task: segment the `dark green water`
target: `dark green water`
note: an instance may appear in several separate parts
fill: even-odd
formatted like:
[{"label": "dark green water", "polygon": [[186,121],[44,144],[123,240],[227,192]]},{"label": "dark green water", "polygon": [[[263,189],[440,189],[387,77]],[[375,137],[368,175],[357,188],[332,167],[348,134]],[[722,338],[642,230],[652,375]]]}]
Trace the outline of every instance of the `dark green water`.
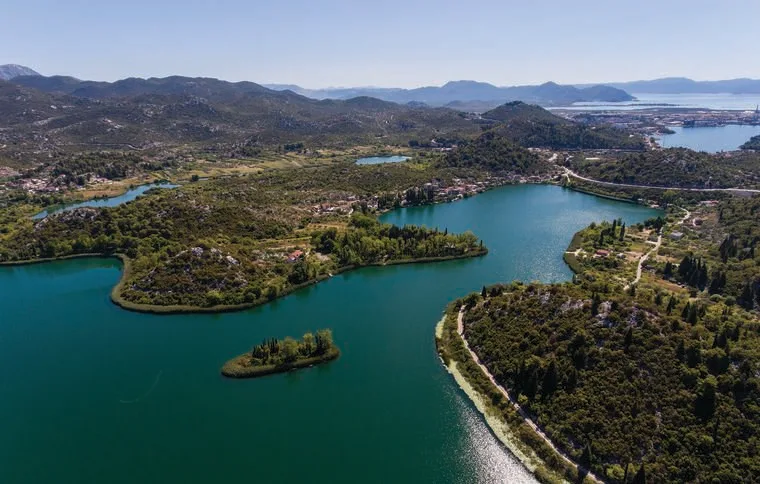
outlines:
[{"label": "dark green water", "polygon": [[[573,233],[592,221],[620,217],[630,224],[656,214],[652,210],[584,195],[552,186],[517,186],[498,189],[457,203],[404,210],[385,215],[386,222],[424,224],[459,231],[471,229],[481,236],[492,251],[484,258],[432,264],[365,269],[342,275],[255,310],[223,315],[152,316],[122,311],[109,302],[109,292],[120,276],[118,261],[90,259],[0,269],[0,483],[129,483],[284,482],[533,482],[523,468],[501,447],[438,360],[434,347],[434,328],[446,303],[486,284],[513,279],[559,281],[570,278],[561,256]],[[343,357],[327,366],[254,380],[232,381],[218,376],[221,364],[266,337],[294,335],[323,327],[332,327]]]}]

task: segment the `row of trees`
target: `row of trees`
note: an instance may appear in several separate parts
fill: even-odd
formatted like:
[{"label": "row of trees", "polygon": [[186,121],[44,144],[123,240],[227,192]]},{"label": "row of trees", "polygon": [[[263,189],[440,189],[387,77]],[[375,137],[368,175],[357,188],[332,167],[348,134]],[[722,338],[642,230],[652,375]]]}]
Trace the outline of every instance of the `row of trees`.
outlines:
[{"label": "row of trees", "polygon": [[348,229],[340,234],[336,228],[327,229],[314,235],[312,242],[318,252],[334,256],[339,266],[368,264],[389,261],[418,258],[460,256],[470,251],[482,248],[482,243],[470,232],[454,235],[444,231],[409,225],[402,227],[379,223],[375,218],[356,213],[352,218]]},{"label": "row of trees", "polygon": [[277,365],[294,362],[300,359],[317,357],[325,354],[332,350],[334,346],[331,329],[323,329],[318,331],[314,334],[310,332],[305,333],[300,341],[287,337],[281,340],[280,339],[272,338],[265,340],[260,344],[253,347],[251,351],[251,361],[252,365]]}]

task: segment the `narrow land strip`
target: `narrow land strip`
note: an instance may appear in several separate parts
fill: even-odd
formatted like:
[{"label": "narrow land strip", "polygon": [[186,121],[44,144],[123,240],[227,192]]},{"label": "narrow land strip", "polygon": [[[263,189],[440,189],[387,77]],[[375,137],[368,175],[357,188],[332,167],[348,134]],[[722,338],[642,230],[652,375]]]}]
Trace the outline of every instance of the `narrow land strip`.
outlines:
[{"label": "narrow land strip", "polygon": [[[464,335],[464,316],[465,310],[463,306],[458,313],[457,322],[457,332],[461,338],[467,351],[472,359],[480,368],[490,381],[512,405],[527,425],[553,450],[568,464],[576,468],[580,474],[582,468],[566,453],[554,445],[545,433],[541,430],[524,410],[520,407],[518,403],[511,398],[507,390],[497,382],[486,366],[480,361],[478,356],[470,347]],[[597,483],[604,482],[588,470],[586,477]]]}]

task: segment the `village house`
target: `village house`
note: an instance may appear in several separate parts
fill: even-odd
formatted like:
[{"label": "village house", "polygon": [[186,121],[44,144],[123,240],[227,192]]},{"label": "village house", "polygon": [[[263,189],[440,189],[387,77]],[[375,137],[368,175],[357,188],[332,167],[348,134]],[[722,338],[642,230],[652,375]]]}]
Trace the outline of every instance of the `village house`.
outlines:
[{"label": "village house", "polygon": [[289,254],[287,258],[287,262],[292,263],[293,263],[304,257],[304,252],[301,250],[295,250]]}]

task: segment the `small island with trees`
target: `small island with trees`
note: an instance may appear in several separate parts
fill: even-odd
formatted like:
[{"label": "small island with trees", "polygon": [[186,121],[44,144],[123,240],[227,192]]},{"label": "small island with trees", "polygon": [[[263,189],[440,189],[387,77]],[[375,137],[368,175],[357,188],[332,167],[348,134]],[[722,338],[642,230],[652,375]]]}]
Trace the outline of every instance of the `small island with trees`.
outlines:
[{"label": "small island with trees", "polygon": [[334,345],[331,329],[322,329],[313,334],[309,332],[303,335],[300,341],[287,337],[281,340],[274,338],[264,340],[261,344],[254,346],[251,351],[236,357],[226,362],[221,371],[222,375],[232,378],[253,378],[307,367],[337,359],[341,351]]}]

